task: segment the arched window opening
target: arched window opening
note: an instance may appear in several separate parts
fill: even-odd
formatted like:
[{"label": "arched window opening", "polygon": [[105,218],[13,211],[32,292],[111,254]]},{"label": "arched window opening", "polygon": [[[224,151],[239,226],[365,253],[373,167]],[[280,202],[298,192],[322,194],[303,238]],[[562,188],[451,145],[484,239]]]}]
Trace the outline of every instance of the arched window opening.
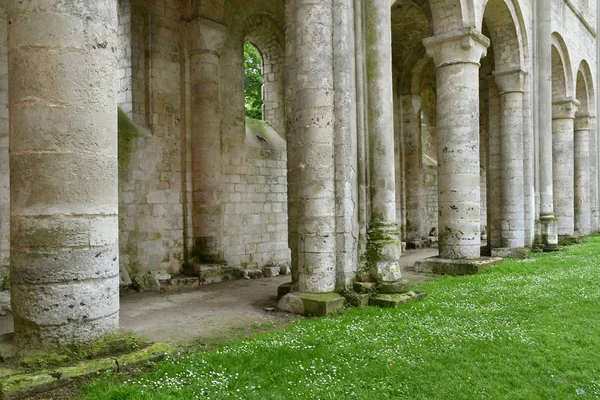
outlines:
[{"label": "arched window opening", "polygon": [[261,120],[263,119],[263,64],[262,57],[259,51],[254,45],[249,42],[244,42],[244,84],[245,106],[245,113],[246,117]]}]

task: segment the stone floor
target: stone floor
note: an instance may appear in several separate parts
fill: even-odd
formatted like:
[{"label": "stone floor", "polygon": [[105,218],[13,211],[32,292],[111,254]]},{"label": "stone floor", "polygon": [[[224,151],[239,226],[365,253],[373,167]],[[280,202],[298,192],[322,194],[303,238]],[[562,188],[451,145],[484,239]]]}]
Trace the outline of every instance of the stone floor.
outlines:
[{"label": "stone floor", "polygon": [[[232,281],[201,286],[200,288],[183,292],[151,293],[137,293],[125,295],[121,298],[121,326],[134,331],[152,340],[172,344],[184,343],[200,338],[212,339],[227,336],[243,329],[265,323],[282,322],[282,318],[291,318],[287,314],[265,310],[275,306],[277,289],[279,285],[290,281],[290,275],[269,278]],[[417,260],[438,255],[437,249],[408,250],[400,261],[405,279],[419,281],[426,279],[426,275],[415,273],[413,265]],[[0,335],[11,332],[13,328],[12,316],[0,317]]]}]

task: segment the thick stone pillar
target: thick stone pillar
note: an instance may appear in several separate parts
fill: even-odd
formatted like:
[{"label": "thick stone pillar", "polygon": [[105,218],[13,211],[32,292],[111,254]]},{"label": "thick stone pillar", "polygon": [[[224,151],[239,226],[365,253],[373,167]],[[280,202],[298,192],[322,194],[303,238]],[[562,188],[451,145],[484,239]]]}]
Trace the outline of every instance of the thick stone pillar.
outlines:
[{"label": "thick stone pillar", "polygon": [[574,120],[578,104],[577,100],[570,98],[553,101],[552,128],[553,186],[554,209],[558,224],[558,228],[559,242],[568,242],[574,237],[574,211],[575,207],[574,198],[574,189],[575,185],[574,176]]},{"label": "thick stone pillar", "polygon": [[421,123],[419,114],[421,106],[421,100],[420,96],[414,95],[405,95],[400,97],[402,121],[402,130],[404,138],[404,159],[406,175],[406,197],[407,201],[406,218],[406,235],[405,239],[408,248],[418,248],[422,247],[424,240],[428,235],[427,228],[426,199],[422,163],[421,130]]},{"label": "thick stone pillar", "polygon": [[552,34],[551,9],[545,0],[536,0],[537,19],[536,23],[537,33],[536,37],[537,43],[537,68],[538,88],[537,93],[538,115],[538,133],[539,145],[538,149],[540,210],[541,241],[545,250],[556,250],[558,243],[558,228],[554,210],[553,187],[553,177],[552,170],[553,166],[552,109],[552,65],[551,46]]},{"label": "thick stone pillar", "polygon": [[61,344],[91,340],[116,329],[118,325],[119,295],[117,128],[116,57],[117,35],[117,13],[115,0],[79,1],[72,0],[58,1],[29,0],[8,2],[9,28],[9,82],[11,194],[11,258],[12,296],[16,343]]},{"label": "thick stone pillar", "polygon": [[391,39],[391,10],[388,3],[377,0],[366,0],[365,5],[367,45],[366,43],[368,98],[368,133],[370,172],[371,218],[368,234],[369,238],[367,254],[372,279],[385,282],[400,280],[400,268],[398,262],[401,255],[401,242],[396,219],[396,194],[394,140],[393,90]]},{"label": "thick stone pillar", "polygon": [[286,29],[288,42],[286,60],[287,103],[288,161],[289,242],[292,255],[292,268],[294,272],[294,289],[301,292],[334,292],[336,285],[335,171],[335,133],[333,51],[333,2],[326,0],[306,2],[296,0],[286,0],[287,24]]},{"label": "thick stone pillar", "polygon": [[214,263],[224,262],[223,246],[221,240],[223,223],[222,192],[221,114],[220,93],[220,52],[227,35],[226,26],[199,17],[196,21],[191,23],[192,42],[190,52],[192,156],[192,214],[194,241],[193,255],[199,262]]},{"label": "thick stone pillar", "polygon": [[437,73],[437,82],[438,173],[439,241],[440,259],[476,259],[480,257],[480,178],[479,141],[479,62],[489,45],[489,39],[473,29],[467,28],[432,37],[424,40],[428,54],[434,59]]},{"label": "thick stone pillar", "polygon": [[591,132],[593,124],[593,117],[584,113],[583,115],[577,115],[575,120],[574,143],[574,149],[575,183],[574,197],[575,207],[575,236],[582,236],[589,235],[592,230],[591,188],[592,181],[590,172],[591,168],[590,146],[591,142]]},{"label": "thick stone pillar", "polygon": [[525,212],[524,161],[523,138],[524,134],[523,105],[523,91],[524,71],[519,69],[499,70],[493,73],[497,85],[499,89],[500,101],[500,139],[502,200],[501,248],[492,251],[492,255],[507,256],[522,256],[525,240]]}]

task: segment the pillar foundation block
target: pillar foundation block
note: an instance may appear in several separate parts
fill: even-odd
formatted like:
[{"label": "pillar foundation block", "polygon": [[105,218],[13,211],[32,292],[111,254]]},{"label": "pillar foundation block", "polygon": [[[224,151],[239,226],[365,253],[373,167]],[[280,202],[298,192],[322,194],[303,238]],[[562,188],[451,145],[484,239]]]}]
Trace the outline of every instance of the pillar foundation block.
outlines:
[{"label": "pillar foundation block", "polygon": [[415,263],[415,271],[423,273],[430,273],[440,275],[473,275],[489,267],[497,264],[504,259],[497,257],[482,257],[478,259],[446,259],[438,257],[432,257],[426,259],[420,260]]},{"label": "pillar foundation block", "polygon": [[409,292],[409,283],[406,279],[402,279],[395,282],[384,282],[377,285],[377,292],[383,294],[400,294]]},{"label": "pillar foundation block", "polygon": [[542,229],[542,244],[545,251],[556,251],[559,249],[558,230],[558,222],[555,216],[551,215],[552,216],[543,216],[540,220],[541,225]]},{"label": "pillar foundation block", "polygon": [[282,297],[278,304],[280,310],[296,314],[308,316],[326,316],[343,308],[345,303],[345,298],[339,294],[334,292],[326,293],[309,293],[291,292]]},{"label": "pillar foundation block", "polygon": [[583,238],[581,236],[563,235],[559,235],[558,238],[558,245],[561,246],[566,246],[581,243]]},{"label": "pillar foundation block", "polygon": [[400,239],[400,235],[394,225],[390,224],[379,224],[369,229],[369,240],[367,245],[366,258],[366,264],[370,273],[371,279],[376,282],[395,282],[401,279],[401,274],[399,260],[402,254],[402,243]]},{"label": "pillar foundation block", "polygon": [[514,258],[521,259],[525,258],[530,255],[531,249],[527,247],[522,247],[518,248],[495,248],[491,250],[491,257],[508,258]]}]

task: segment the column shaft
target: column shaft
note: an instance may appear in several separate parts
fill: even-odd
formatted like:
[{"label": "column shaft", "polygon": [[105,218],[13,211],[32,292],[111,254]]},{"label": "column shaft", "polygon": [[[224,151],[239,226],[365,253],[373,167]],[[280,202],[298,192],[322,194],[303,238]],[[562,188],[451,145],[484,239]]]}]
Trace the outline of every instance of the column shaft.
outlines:
[{"label": "column shaft", "polygon": [[117,22],[116,0],[50,2],[39,0],[8,2],[9,26],[9,82],[11,193],[11,260],[12,296],[15,327],[15,341],[38,344],[62,344],[94,339],[117,328],[119,303],[118,217],[117,122],[116,66]]},{"label": "column shaft", "polygon": [[422,162],[421,133],[420,118],[419,114],[421,103],[420,97],[415,95],[406,95],[401,97],[402,130],[404,135],[405,164],[407,180],[406,185],[407,191],[406,195],[407,199],[406,220],[406,242],[415,242],[424,239],[427,235],[426,196],[425,192]]},{"label": "column shaft", "polygon": [[331,292],[335,290],[336,280],[335,193],[334,139],[335,135],[333,64],[333,3],[326,0],[307,2],[287,0],[287,41],[295,46],[288,46],[287,60],[288,108],[287,122],[288,144],[289,227],[295,285],[300,292]]},{"label": "column shaft", "polygon": [[548,5],[546,0],[536,0],[537,22],[537,69],[538,87],[537,100],[538,106],[539,154],[539,180],[540,202],[540,220],[542,227],[542,243],[547,248],[552,248],[558,244],[557,222],[554,214],[553,183],[553,176],[552,171],[553,165],[552,110],[552,65],[551,46],[552,34],[551,9]]},{"label": "column shaft", "polygon": [[351,284],[356,275],[356,270],[358,262],[358,195],[357,178],[358,170],[357,131],[357,96],[355,52],[355,5],[353,0],[334,0],[334,75],[335,97],[335,152],[336,176],[336,206],[337,266],[337,288],[343,290]]},{"label": "column shaft", "polygon": [[393,87],[391,41],[391,10],[389,4],[376,0],[365,0],[366,28],[366,45],[368,97],[368,130],[370,173],[371,217],[368,250],[372,278],[379,281],[395,281],[400,279],[400,268],[398,262],[401,252],[401,245],[396,218],[396,192],[394,142]]},{"label": "column shaft", "polygon": [[523,167],[524,163],[523,138],[524,134],[523,115],[523,87],[524,71],[519,70],[498,71],[494,73],[497,84],[500,90],[500,140],[502,175],[502,217],[501,232],[503,248],[521,248],[525,246],[525,218],[524,214],[525,208],[524,198],[525,192]]},{"label": "column shaft", "polygon": [[493,249],[502,247],[502,211],[503,187],[499,184],[502,180],[502,170],[500,136],[500,98],[496,84],[494,80],[490,78],[489,83],[489,127],[488,150],[488,166],[487,171],[488,175],[487,184],[488,191],[487,195],[488,207],[488,248]]},{"label": "column shaft", "polygon": [[581,115],[576,117],[575,124],[574,149],[575,181],[574,201],[575,203],[575,234],[579,236],[589,235],[592,229],[591,190],[591,180],[590,167],[591,159],[590,155],[591,133],[591,129],[593,125],[592,117],[585,115]]},{"label": "column shaft", "polygon": [[438,147],[438,165],[439,249],[441,258],[450,259],[475,259],[480,257],[480,178],[479,141],[479,61],[489,45],[489,40],[479,33],[469,29],[425,39],[425,45],[429,54],[434,58],[437,73]]},{"label": "column shaft", "polygon": [[574,184],[574,120],[577,107],[576,101],[569,99],[554,101],[552,127],[553,131],[552,144],[553,170],[553,187],[554,209],[556,217],[558,221],[558,232],[559,238],[564,238],[568,239],[574,235]]},{"label": "column shaft", "polygon": [[221,241],[223,212],[222,207],[222,182],[221,178],[222,166],[221,141],[220,68],[220,51],[226,37],[226,28],[214,22],[200,18],[191,23],[191,35],[193,39],[191,45],[190,62],[192,153],[192,216],[194,240],[194,248],[192,254],[202,262],[223,262],[224,255]]}]

